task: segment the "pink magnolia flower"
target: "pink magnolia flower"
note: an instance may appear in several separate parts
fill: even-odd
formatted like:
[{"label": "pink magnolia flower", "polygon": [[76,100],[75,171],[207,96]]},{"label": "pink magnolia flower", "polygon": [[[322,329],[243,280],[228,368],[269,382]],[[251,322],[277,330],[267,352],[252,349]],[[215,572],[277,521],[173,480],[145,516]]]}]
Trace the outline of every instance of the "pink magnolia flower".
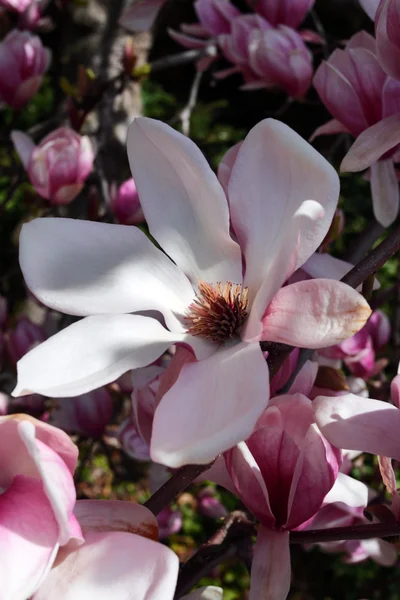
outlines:
[{"label": "pink magnolia flower", "polygon": [[113,401],[109,392],[103,387],[79,396],[70,398],[62,398],[58,399],[56,409],[52,412],[50,422],[54,425],[68,432],[79,433],[88,436],[99,437],[103,434],[105,426],[109,424],[113,411]]},{"label": "pink magnolia flower", "polygon": [[136,32],[147,31],[151,28],[159,12],[167,0],[134,0],[133,4],[124,11],[118,21],[119,25],[130,31]]},{"label": "pink magnolia flower", "polygon": [[335,50],[328,60],[321,64],[314,78],[314,84],[322,100],[335,119],[317,129],[312,136],[347,131],[357,138],[355,142],[343,160],[341,167],[341,171],[359,171],[370,167],[372,199],[375,217],[384,226],[390,225],[397,216],[399,204],[399,188],[394,166],[394,154],[397,146],[400,142],[399,127],[395,126],[400,119],[398,110],[399,82],[389,77],[383,70],[377,57],[375,40],[365,32],[360,32],[351,38],[344,50]]},{"label": "pink magnolia flower", "polygon": [[113,600],[125,600],[133,597],[137,600],[172,600],[174,595],[179,564],[177,556],[169,549],[156,541],[158,530],[156,518],[146,507],[131,502],[96,500],[81,500],[76,503],[75,512],[85,538],[81,546],[68,547],[60,550],[55,564],[33,596],[33,600],[107,600],[112,596]]},{"label": "pink magnolia flower", "polygon": [[180,531],[182,527],[182,515],[180,510],[172,510],[169,506],[165,506],[157,516],[157,520],[159,529],[159,538],[162,540]]},{"label": "pink magnolia flower", "polygon": [[244,75],[247,88],[264,87],[277,87],[286,91],[291,97],[303,97],[310,86],[313,72],[312,55],[305,45],[301,37],[295,30],[282,24],[275,28],[259,16],[253,15],[244,15],[233,20],[231,33],[219,36],[219,42],[225,56],[234,64],[238,65]]},{"label": "pink magnolia flower", "polygon": [[132,225],[140,223],[144,221],[144,217],[134,180],[130,178],[120,185],[119,188],[112,186],[111,191],[111,208],[119,224]]},{"label": "pink magnolia flower", "polygon": [[228,512],[224,505],[219,501],[215,493],[215,490],[211,487],[208,487],[201,489],[198,495],[198,509],[201,514],[207,517],[214,519],[219,519],[224,518],[228,516]]},{"label": "pink magnolia flower", "polygon": [[22,13],[33,3],[37,0],[0,0],[0,7],[17,12]]},{"label": "pink magnolia flower", "polygon": [[90,141],[87,136],[81,136],[68,127],[61,127],[49,134],[36,147],[27,134],[17,131],[12,132],[12,139],[15,147],[28,174],[29,178],[37,193],[54,204],[68,204],[77,196],[83,187],[85,181],[92,169],[94,156]]},{"label": "pink magnolia flower", "polygon": [[247,0],[248,5],[260,14],[274,26],[282,24],[296,29],[302,22],[307,14],[313,7],[315,0]]},{"label": "pink magnolia flower", "polygon": [[37,92],[42,82],[43,76],[49,65],[51,56],[49,50],[43,47],[40,38],[26,31],[12,30],[0,44],[0,100],[16,109],[22,108]]},{"label": "pink magnolia flower", "polygon": [[16,326],[12,329],[9,329],[6,333],[6,341],[8,353],[12,362],[15,363],[19,360],[31,349],[36,345],[44,341],[47,337],[42,327],[34,323],[25,315],[18,319]]},{"label": "pink magnolia flower", "polygon": [[[150,232],[166,253],[159,251],[139,228],[69,219],[37,219],[24,226],[20,240],[20,263],[29,289],[45,304],[71,314],[88,316],[53,336],[23,357],[19,363],[16,396],[35,392],[54,397],[78,395],[116,380],[123,372],[151,364],[174,343],[192,348],[194,361],[184,364],[175,382],[162,397],[155,411],[151,441],[152,460],[174,468],[187,463],[204,463],[250,435],[268,401],[269,371],[259,341],[281,342],[297,346],[317,348],[341,342],[362,327],[371,312],[363,297],[345,284],[331,280],[309,280],[281,287],[295,269],[305,262],[325,238],[336,207],[339,190],[337,173],[321,155],[283,123],[268,118],[254,127],[242,143],[231,170],[228,187],[229,203],[219,182],[203,155],[191,140],[159,121],[138,117],[130,128],[128,143],[130,163]],[[163,324],[150,311],[157,311],[163,315]],[[231,224],[236,238],[229,233]]]},{"label": "pink magnolia flower", "polygon": [[352,337],[338,345],[320,350],[320,354],[328,358],[344,360],[344,362],[353,375],[367,379],[371,378],[381,371],[386,366],[387,360],[383,359],[376,361],[376,352],[382,348],[389,340],[390,336],[390,323],[388,317],[381,311],[374,311],[364,327]]},{"label": "pink magnolia flower", "polygon": [[3,597],[15,600],[25,600],[33,594],[54,562],[59,547],[74,539],[74,544],[82,542],[80,528],[72,512],[76,501],[73,473],[76,465],[78,450],[65,433],[42,422],[24,415],[0,416],[0,552],[1,556],[0,567],[1,584]]},{"label": "pink magnolia flower", "polygon": [[290,564],[289,531],[298,528],[316,514],[336,480],[341,462],[341,452],[324,439],[315,424],[311,400],[300,394],[277,397],[270,402],[269,406],[258,421],[255,431],[246,442],[242,442],[225,454],[226,466],[240,498],[260,522],[254,553],[251,575],[250,600],[285,600],[290,588]]}]

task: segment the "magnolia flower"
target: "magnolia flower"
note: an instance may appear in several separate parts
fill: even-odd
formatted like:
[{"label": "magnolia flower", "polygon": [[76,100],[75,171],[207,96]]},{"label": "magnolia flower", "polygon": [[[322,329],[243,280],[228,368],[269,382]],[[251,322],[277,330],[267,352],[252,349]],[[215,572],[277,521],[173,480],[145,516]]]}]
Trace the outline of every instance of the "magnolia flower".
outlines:
[{"label": "magnolia flower", "polygon": [[255,431],[246,442],[242,442],[225,454],[226,465],[230,476],[242,501],[260,522],[251,570],[250,600],[285,600],[290,587],[290,564],[289,531],[299,528],[317,513],[336,480],[341,462],[341,452],[324,439],[315,424],[311,400],[300,394],[275,397],[258,422]]},{"label": "magnolia flower", "polygon": [[36,1],[34,0],[0,0],[0,7],[4,7],[5,8],[19,13],[23,13],[28,7]]},{"label": "magnolia flower", "polygon": [[25,600],[33,594],[54,562],[59,548],[65,545],[71,540],[75,545],[82,542],[81,530],[72,512],[76,498],[73,478],[78,452],[76,447],[64,432],[25,415],[0,416],[0,560],[1,597],[14,600]]},{"label": "magnolia flower", "polygon": [[79,433],[88,436],[99,437],[103,434],[105,426],[109,424],[113,411],[113,401],[109,392],[104,387],[76,397],[58,399],[55,409],[51,412],[50,423],[61,428],[68,432]]},{"label": "magnolia flower", "polygon": [[47,338],[43,327],[33,322],[26,316],[22,316],[18,320],[14,328],[10,329],[6,332],[6,343],[9,356],[12,362],[15,363],[21,358],[34,346],[42,342]]},{"label": "magnolia flower", "polygon": [[39,37],[25,31],[12,30],[0,44],[0,100],[17,109],[22,108],[37,92],[42,82],[43,76],[49,66],[51,55],[48,49],[44,48]]},{"label": "magnolia flower", "polygon": [[138,117],[129,130],[128,145],[130,164],[150,233],[166,253],[161,252],[139,228],[69,219],[37,219],[23,226],[20,241],[20,263],[27,285],[38,299],[48,306],[70,314],[85,316],[24,356],[18,364],[18,381],[15,396],[35,392],[55,397],[78,395],[116,380],[123,372],[151,364],[173,344],[184,345],[193,350],[193,361],[184,364],[176,380],[162,397],[155,411],[151,442],[151,458],[172,468],[189,463],[206,463],[223,451],[249,436],[268,402],[269,372],[259,341],[280,342],[303,347],[317,348],[341,342],[361,328],[371,312],[363,297],[347,285],[333,280],[309,280],[281,287],[288,277],[309,258],[326,236],[335,210],[339,191],[338,175],[327,161],[286,125],[270,118],[258,124],[249,133],[231,164],[228,188],[229,204],[222,187],[195,143],[162,122]]},{"label": "magnolia flower", "polygon": [[393,77],[400,80],[400,34],[399,30],[400,6],[398,0],[381,0],[376,13],[375,20],[375,29],[377,48],[377,52],[380,63],[386,72]]},{"label": "magnolia flower", "polygon": [[92,169],[94,156],[89,137],[80,135],[68,127],[60,127],[47,136],[36,146],[28,135],[22,132],[16,131],[12,132],[12,139],[15,147],[28,174],[30,180],[37,193],[54,204],[68,204],[79,194],[87,177]]},{"label": "magnolia flower", "polygon": [[373,37],[365,32],[360,32],[353,36],[347,44],[345,50],[336,49],[327,61],[322,62],[314,77],[314,85],[323,102],[335,118],[313,132],[313,137],[323,134],[349,132],[357,139],[341,163],[341,172],[356,172],[370,167],[371,186],[374,214],[379,223],[386,227],[390,225],[397,216],[399,205],[399,186],[394,166],[397,147],[400,142],[400,117],[398,109],[398,101],[400,82],[389,77],[378,62],[376,43]]},{"label": "magnolia flower", "polygon": [[177,556],[168,548],[158,542],[158,530],[156,518],[146,507],[131,502],[96,500],[81,500],[76,503],[75,512],[85,538],[84,543],[78,547],[70,545],[59,552],[55,564],[34,595],[32,600],[107,600],[111,597],[115,600],[126,600],[131,597],[137,600],[172,600],[174,596],[179,564]]},{"label": "magnolia flower", "polygon": [[118,189],[116,185],[112,185],[110,191],[111,209],[115,216],[118,223],[129,225],[130,224],[138,224],[144,221],[144,218],[135,184],[132,177],[121,184]]}]

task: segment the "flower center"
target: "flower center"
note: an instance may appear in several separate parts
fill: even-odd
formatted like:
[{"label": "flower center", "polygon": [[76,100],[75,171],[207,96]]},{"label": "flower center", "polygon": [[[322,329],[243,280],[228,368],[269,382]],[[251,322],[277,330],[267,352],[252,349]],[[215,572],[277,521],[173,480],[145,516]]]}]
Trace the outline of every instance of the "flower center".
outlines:
[{"label": "flower center", "polygon": [[248,288],[244,288],[240,285],[227,282],[223,284],[219,281],[215,286],[199,280],[198,288],[199,292],[193,302],[189,307],[187,316],[185,318],[188,333],[206,338],[218,343],[221,343],[237,335],[247,316],[248,300]]}]

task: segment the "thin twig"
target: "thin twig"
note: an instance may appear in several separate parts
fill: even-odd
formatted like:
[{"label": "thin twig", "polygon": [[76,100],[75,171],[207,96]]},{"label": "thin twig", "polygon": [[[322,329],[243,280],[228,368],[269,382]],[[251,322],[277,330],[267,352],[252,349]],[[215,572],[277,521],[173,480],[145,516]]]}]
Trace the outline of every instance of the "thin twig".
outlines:
[{"label": "thin twig", "polygon": [[211,44],[207,46],[199,49],[193,49],[185,51],[184,52],[166,56],[156,60],[149,64],[149,69],[151,73],[155,73],[164,70],[164,69],[193,63],[202,58],[207,57],[215,57],[217,54],[217,50],[215,44]]},{"label": "thin twig", "polygon": [[374,524],[357,525],[324,529],[299,531],[290,533],[290,544],[317,543],[347,540],[352,540],[373,539],[378,538],[382,539],[399,536],[400,534],[400,523],[372,523]]},{"label": "thin twig", "polygon": [[203,71],[197,71],[196,71],[191,88],[188,102],[184,108],[180,111],[179,116],[182,126],[182,131],[184,135],[189,136],[190,134],[190,123],[192,112],[196,104],[198,96],[201,80],[203,75]]},{"label": "thin twig", "polygon": [[165,483],[143,504],[156,515],[160,513],[162,509],[169,505],[175,498],[177,496],[185,490],[194,480],[211,467],[214,461],[205,465],[186,465],[177,470],[166,483]]}]

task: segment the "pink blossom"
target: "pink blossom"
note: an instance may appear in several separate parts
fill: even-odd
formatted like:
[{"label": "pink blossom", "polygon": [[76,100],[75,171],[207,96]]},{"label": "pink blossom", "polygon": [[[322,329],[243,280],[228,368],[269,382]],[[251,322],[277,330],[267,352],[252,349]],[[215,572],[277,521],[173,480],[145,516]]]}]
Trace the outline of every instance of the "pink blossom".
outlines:
[{"label": "pink blossom", "polygon": [[[251,434],[268,401],[269,372],[259,341],[280,342],[302,347],[321,348],[344,340],[363,326],[371,311],[362,296],[345,284],[327,279],[304,281],[281,287],[291,274],[313,254],[326,235],[336,208],[339,189],[337,174],[327,161],[284,124],[268,118],[253,128],[240,147],[230,174],[228,189],[229,202],[215,174],[193,142],[164,123],[140,117],[131,126],[128,142],[130,163],[150,232],[166,253],[161,252],[139,228],[69,219],[37,219],[24,226],[20,240],[20,261],[27,285],[39,300],[66,313],[88,316],[64,329],[22,358],[18,365],[18,381],[15,396],[34,392],[55,397],[78,395],[116,380],[124,372],[151,364],[174,344],[186,346],[193,359],[185,364],[157,403],[151,434],[151,456],[154,461],[174,468],[188,463],[204,463]],[[225,307],[220,314],[213,309],[217,306]],[[163,322],[153,317],[161,313]]]},{"label": "pink blossom", "polygon": [[114,185],[111,190],[111,208],[119,224],[134,225],[144,221],[144,217],[134,180],[131,178],[122,183],[117,189]]},{"label": "pink blossom", "polygon": [[98,600],[107,600],[112,596],[113,600],[125,600],[133,597],[137,600],[172,600],[174,595],[179,564],[177,556],[168,548],[158,542],[158,530],[156,518],[146,507],[131,502],[96,500],[81,500],[76,503],[75,514],[84,535],[84,543],[78,547],[70,545],[60,550],[54,565],[34,595],[33,600]]},{"label": "pink blossom", "polygon": [[169,506],[165,506],[157,516],[157,520],[159,529],[159,538],[162,540],[180,531],[182,527],[182,515],[180,510],[172,510]]},{"label": "pink blossom", "polygon": [[251,8],[255,10],[274,26],[282,24],[296,29],[302,22],[307,14],[312,8],[315,0],[247,0],[247,2]]},{"label": "pink blossom", "polygon": [[276,28],[272,27],[269,22],[258,15],[242,15],[233,20],[230,33],[219,36],[218,41],[224,55],[231,62],[243,73],[246,89],[262,87],[276,87],[284,89],[288,94],[297,97],[303,96],[310,86],[313,72],[311,54],[298,33],[294,30],[284,25],[280,25]]},{"label": "pink blossom", "polygon": [[25,600],[35,592],[43,577],[54,562],[59,546],[63,546],[71,540],[76,544],[82,541],[81,530],[72,512],[76,501],[73,474],[76,464],[78,451],[65,433],[42,422],[24,415],[0,416],[0,549],[1,557],[0,572],[3,597],[15,600]]},{"label": "pink blossom", "polygon": [[255,430],[248,440],[233,448],[225,454],[226,466],[240,498],[261,523],[255,547],[251,576],[250,600],[270,599],[284,600],[289,592],[290,576],[289,531],[297,528],[306,522],[318,512],[327,494],[334,485],[341,462],[341,452],[324,439],[315,424],[311,400],[300,394],[277,397],[272,400],[258,422]]},{"label": "pink blossom", "polygon": [[26,31],[12,30],[0,44],[0,100],[17,109],[22,108],[37,92],[42,82],[43,74],[47,71],[50,61],[50,51],[43,47],[40,38]]},{"label": "pink blossom", "polygon": [[6,334],[7,349],[10,358],[13,363],[17,363],[26,353],[36,345],[44,341],[47,337],[42,327],[34,323],[27,316],[23,316],[18,319],[16,326],[12,329],[9,329]]},{"label": "pink blossom", "polygon": [[15,130],[12,134],[14,145],[28,174],[29,178],[37,193],[54,204],[68,204],[77,196],[83,187],[85,181],[92,169],[94,156],[90,141],[87,136],[81,136],[68,127],[61,127],[47,136],[36,146],[26,134]]},{"label": "pink blossom", "polygon": [[37,0],[0,0],[0,7],[20,13],[23,13],[27,8]]},{"label": "pink blossom", "polygon": [[215,491],[212,487],[207,487],[202,489],[201,489],[198,495],[198,509],[201,514],[209,518],[218,519],[225,518],[228,514],[227,510],[217,497]]},{"label": "pink blossom", "polygon": [[93,437],[99,437],[103,434],[105,426],[109,424],[113,411],[113,401],[109,392],[104,387],[91,392],[75,397],[58,399],[56,408],[52,411],[51,420],[52,424],[68,432],[77,433]]},{"label": "pink blossom", "polygon": [[314,84],[323,102],[335,119],[316,130],[313,136],[348,131],[357,139],[343,160],[341,167],[341,171],[358,171],[371,167],[371,185],[374,213],[378,221],[385,226],[390,225],[397,216],[399,201],[399,188],[393,162],[395,150],[400,141],[396,124],[400,117],[398,113],[398,99],[400,83],[386,75],[378,61],[375,40],[364,31],[353,36],[344,50],[335,50],[328,60],[321,64],[314,78]]}]

